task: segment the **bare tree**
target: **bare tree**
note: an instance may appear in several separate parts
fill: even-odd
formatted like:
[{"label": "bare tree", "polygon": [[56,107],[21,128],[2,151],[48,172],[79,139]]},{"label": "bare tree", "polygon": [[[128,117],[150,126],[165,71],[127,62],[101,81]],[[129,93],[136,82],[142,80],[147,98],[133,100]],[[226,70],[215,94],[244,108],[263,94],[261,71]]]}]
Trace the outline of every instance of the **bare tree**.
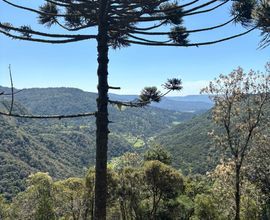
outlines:
[{"label": "bare tree", "polygon": [[[57,25],[63,28],[64,34],[57,33],[57,34],[32,30],[30,26],[24,25],[20,27],[16,27],[9,23],[0,21],[0,32],[5,35],[14,39],[25,40],[35,42],[58,44],[89,40],[97,40],[98,62],[98,93],[96,119],[96,173],[95,206],[95,219],[106,219],[106,197],[107,185],[106,180],[107,166],[108,124],[108,103],[111,102],[108,98],[108,89],[115,89],[108,84],[108,53],[109,47],[114,48],[126,47],[135,44],[150,46],[168,46],[187,47],[209,45],[229,40],[246,34],[257,28],[261,29],[263,36],[263,40],[262,45],[269,43],[269,2],[262,0],[237,0],[233,1],[225,0],[208,0],[202,3],[198,0],[192,0],[181,5],[178,0],[127,0],[44,0],[44,4],[38,8],[31,8],[16,4],[6,0],[2,0],[2,2],[19,9],[28,11],[38,15],[38,22],[47,26]],[[197,29],[189,30],[184,27],[183,19],[197,15],[204,15],[210,13],[226,4],[232,7],[232,17],[228,20],[211,27],[204,27]],[[248,28],[245,32],[211,41],[190,43],[188,40],[189,35],[195,33],[201,33],[221,28],[233,22],[238,22]],[[92,30],[92,34],[80,34],[80,30]],[[150,97],[145,103],[155,99]],[[172,89],[176,85],[170,85]],[[150,92],[146,91],[149,97]]]}]

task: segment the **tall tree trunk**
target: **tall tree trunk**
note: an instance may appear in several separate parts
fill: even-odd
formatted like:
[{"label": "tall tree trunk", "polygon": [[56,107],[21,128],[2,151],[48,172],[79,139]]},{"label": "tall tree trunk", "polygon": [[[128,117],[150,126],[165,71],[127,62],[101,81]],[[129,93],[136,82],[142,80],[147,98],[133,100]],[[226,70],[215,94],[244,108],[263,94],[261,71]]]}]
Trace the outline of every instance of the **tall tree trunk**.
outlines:
[{"label": "tall tree trunk", "polygon": [[235,216],[235,220],[240,220],[240,201],[241,197],[240,192],[240,185],[241,181],[240,178],[240,174],[241,164],[240,166],[236,160],[235,169],[235,203],[236,209]]},{"label": "tall tree trunk", "polygon": [[108,23],[107,19],[108,7],[107,0],[100,0],[99,13],[98,38],[97,36],[98,66],[97,74],[98,76],[98,93],[97,104],[96,127],[96,158],[95,199],[95,207],[94,220],[106,220],[107,189],[107,162],[108,136],[109,132],[108,127],[108,84],[107,80],[108,76],[108,61],[109,63],[108,54]]}]

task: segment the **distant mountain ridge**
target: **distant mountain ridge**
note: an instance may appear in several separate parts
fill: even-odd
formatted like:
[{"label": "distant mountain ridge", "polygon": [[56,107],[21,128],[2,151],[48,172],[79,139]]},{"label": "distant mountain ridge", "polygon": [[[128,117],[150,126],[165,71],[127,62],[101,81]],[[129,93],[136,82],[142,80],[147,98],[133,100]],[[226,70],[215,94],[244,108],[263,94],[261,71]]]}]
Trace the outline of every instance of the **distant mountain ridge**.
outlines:
[{"label": "distant mountain ridge", "polygon": [[[158,103],[152,103],[151,106],[154,107],[163,109],[176,111],[183,112],[190,112],[198,114],[206,111],[210,109],[213,105],[212,101],[205,95],[189,95],[187,96],[171,96],[165,97]],[[69,88],[62,87],[58,88],[37,88],[25,89],[16,95],[17,99],[22,102],[27,101],[26,95],[30,95],[31,98],[35,98],[33,102],[35,101],[39,102],[38,97],[33,94],[35,93],[40,94],[40,91],[47,93],[49,90],[51,95],[53,91],[58,91],[60,88],[62,92],[72,91],[73,94],[81,95],[84,94],[86,100],[86,96],[97,96],[97,94],[90,92],[86,92],[82,90],[74,88]],[[136,95],[121,95],[110,93],[109,95],[110,99],[114,100],[125,101],[130,101],[134,100],[139,97]],[[10,89],[6,87],[0,87],[0,91],[5,91],[10,93]],[[55,93],[52,95],[57,96],[57,94]],[[34,108],[37,109],[37,107]],[[30,104],[32,103],[27,103]]]},{"label": "distant mountain ridge", "polygon": [[157,107],[159,108],[177,111],[184,112],[190,112],[198,114],[204,112],[205,112],[211,108],[212,108],[213,104],[209,102],[197,101],[191,101],[187,98],[186,100],[188,101],[180,101],[182,100],[181,97],[177,98],[164,97],[161,101],[160,103],[152,103],[151,106]]},{"label": "distant mountain ridge", "polygon": [[[158,103],[151,103],[151,106],[159,108],[164,109],[183,112],[187,112],[200,113],[205,112],[213,107],[213,103],[210,98],[206,95],[189,95],[187,96],[167,96],[162,98],[162,100]],[[110,94],[110,98],[117,100],[124,101],[130,101],[134,100],[139,97],[135,95],[124,95]]]},{"label": "distant mountain ridge", "polygon": [[209,97],[208,95],[189,95],[185,96],[168,96],[167,98],[171,100],[180,101],[197,102],[201,102],[206,103],[213,104],[213,102]]}]

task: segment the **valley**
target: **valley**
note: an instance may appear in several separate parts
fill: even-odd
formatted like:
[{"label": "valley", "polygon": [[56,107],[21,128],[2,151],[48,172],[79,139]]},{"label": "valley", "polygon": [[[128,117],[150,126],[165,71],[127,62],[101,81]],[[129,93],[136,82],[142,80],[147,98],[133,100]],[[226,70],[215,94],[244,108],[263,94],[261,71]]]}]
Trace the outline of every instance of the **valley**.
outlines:
[{"label": "valley", "polygon": [[[21,119],[0,116],[1,129],[0,148],[0,194],[4,194],[6,198],[10,199],[19,192],[25,189],[25,178],[30,174],[38,171],[47,172],[55,179],[62,179],[74,176],[83,176],[88,168],[94,165],[95,159],[95,118],[86,118],[53,120]],[[208,143],[204,143],[207,132],[202,128],[207,122],[204,117],[197,114],[207,110],[206,106],[211,103],[204,102],[186,101],[175,100],[166,97],[173,105],[168,106],[164,100],[156,106],[140,108],[128,108],[120,110],[113,106],[109,107],[110,122],[109,151],[108,155],[109,159],[120,156],[126,152],[144,153],[151,145],[160,144],[173,155],[174,166],[188,173],[188,167],[192,167],[192,173],[205,173],[209,167],[207,163]],[[15,96],[14,112],[26,114],[72,114],[95,111],[96,94],[72,88],[54,88],[40,89],[24,89]],[[8,111],[10,104],[10,97],[1,96],[1,111]],[[128,96],[110,95],[111,99],[130,100],[137,96]],[[202,140],[195,142],[189,143],[189,139],[185,134],[190,133]],[[9,93],[9,89],[2,87],[0,90]],[[180,107],[189,111],[178,111]],[[203,162],[204,166],[200,166],[199,162]],[[201,132],[198,136],[195,132]],[[199,117],[203,119],[202,124]],[[174,105],[175,110],[171,109]]]}]

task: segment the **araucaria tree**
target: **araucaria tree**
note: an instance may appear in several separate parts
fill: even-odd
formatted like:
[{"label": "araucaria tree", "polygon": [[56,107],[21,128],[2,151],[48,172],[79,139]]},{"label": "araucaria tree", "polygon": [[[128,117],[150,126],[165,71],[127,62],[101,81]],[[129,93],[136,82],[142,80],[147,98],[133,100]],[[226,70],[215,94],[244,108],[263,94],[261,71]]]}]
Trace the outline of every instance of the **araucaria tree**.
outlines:
[{"label": "araucaria tree", "polygon": [[235,203],[235,220],[240,220],[240,214],[241,189],[242,175],[242,169],[246,156],[252,148],[261,143],[261,138],[263,138],[265,134],[265,130],[269,125],[269,121],[266,113],[269,108],[270,100],[270,65],[268,63],[265,74],[253,72],[252,70],[248,73],[244,73],[243,69],[239,68],[228,75],[220,75],[218,79],[210,82],[209,86],[203,89],[202,92],[209,94],[214,101],[215,105],[212,111],[212,116],[213,120],[217,126],[216,130],[210,133],[216,143],[216,145],[221,147],[225,150],[226,154],[231,156],[231,159],[234,165]]},{"label": "araucaria tree", "polygon": [[[232,39],[244,35],[257,28],[260,29],[263,36],[262,46],[269,45],[269,16],[270,6],[268,0],[236,0],[232,1],[226,0],[210,0],[206,1],[192,0],[189,2],[183,3],[177,0],[53,0],[43,0],[44,4],[37,8],[30,8],[5,0],[0,1],[16,8],[32,12],[38,15],[38,19],[39,23],[48,27],[55,25],[62,27],[64,32],[60,34],[51,33],[32,30],[30,26],[26,25],[16,27],[5,21],[0,21],[0,32],[10,38],[37,42],[57,44],[81,41],[93,39],[97,41],[98,61],[98,93],[96,119],[96,124],[97,128],[96,133],[96,178],[95,201],[95,219],[101,220],[106,218],[106,196],[107,186],[106,181],[107,163],[108,123],[108,104],[121,104],[120,102],[116,102],[108,100],[108,90],[115,88],[109,86],[107,79],[108,73],[108,51],[110,47],[114,49],[128,46],[135,44],[150,46],[172,46],[185,47],[209,45]],[[219,23],[211,27],[206,27],[190,30],[184,27],[183,18],[210,13],[226,4],[232,8],[231,12],[232,17],[227,21]],[[205,32],[221,28],[234,22],[238,22],[248,29],[241,33],[207,42],[189,42],[188,38],[189,34]],[[122,103],[122,104],[134,106],[140,106],[151,101],[156,101],[159,94],[154,88],[147,89],[145,97],[137,103]],[[172,80],[164,86],[170,90],[179,90],[181,87],[178,80]],[[88,31],[93,34],[85,34]],[[80,32],[82,29],[87,31]]]}]

